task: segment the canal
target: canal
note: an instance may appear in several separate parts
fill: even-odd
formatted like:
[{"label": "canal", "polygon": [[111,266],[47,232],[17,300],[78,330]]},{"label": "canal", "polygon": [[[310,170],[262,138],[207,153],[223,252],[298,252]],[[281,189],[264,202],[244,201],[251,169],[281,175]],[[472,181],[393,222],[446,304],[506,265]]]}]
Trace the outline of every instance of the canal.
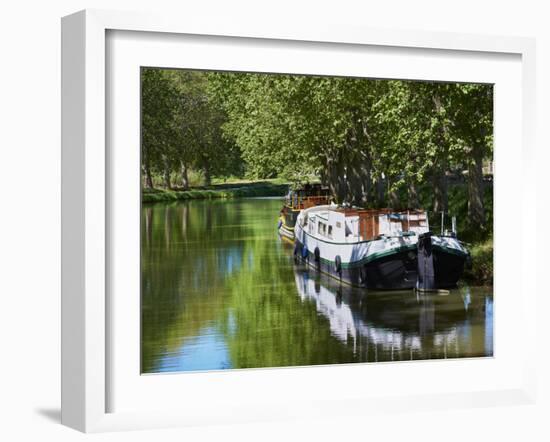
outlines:
[{"label": "canal", "polygon": [[282,204],[280,199],[199,200],[143,205],[141,228],[141,373],[151,373],[240,368],[295,366],[342,363],[394,361],[491,356],[493,352],[493,296],[491,287],[469,287],[464,284],[446,294],[419,295],[413,291],[395,292],[366,292],[341,285],[333,279],[294,263],[291,244],[281,240],[276,231],[278,214]]}]

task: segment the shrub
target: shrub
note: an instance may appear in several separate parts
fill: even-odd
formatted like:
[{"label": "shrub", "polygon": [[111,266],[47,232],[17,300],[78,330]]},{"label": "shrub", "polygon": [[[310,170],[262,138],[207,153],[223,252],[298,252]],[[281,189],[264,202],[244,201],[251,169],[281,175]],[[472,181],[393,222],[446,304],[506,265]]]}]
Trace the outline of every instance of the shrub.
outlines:
[{"label": "shrub", "polygon": [[464,276],[466,280],[475,284],[484,285],[493,285],[493,242],[491,237],[489,239],[481,243],[472,245],[469,249],[471,254],[472,262],[472,268],[465,271]]}]

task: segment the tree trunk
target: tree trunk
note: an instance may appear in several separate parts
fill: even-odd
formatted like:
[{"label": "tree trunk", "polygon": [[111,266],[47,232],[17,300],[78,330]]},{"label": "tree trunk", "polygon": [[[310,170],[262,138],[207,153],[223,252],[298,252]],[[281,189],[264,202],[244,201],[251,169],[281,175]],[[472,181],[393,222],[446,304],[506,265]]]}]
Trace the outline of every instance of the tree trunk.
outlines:
[{"label": "tree trunk", "polygon": [[482,166],[483,154],[481,146],[475,146],[472,151],[472,157],[469,162],[468,167],[468,212],[470,224],[482,227],[485,227],[485,214],[483,198],[484,191],[483,186],[483,173]]},{"label": "tree trunk", "polygon": [[163,164],[164,162],[163,175],[163,179],[164,187],[167,189],[171,189],[171,179],[170,174],[171,172],[168,160],[164,158]]},{"label": "tree trunk", "polygon": [[371,202],[372,184],[370,165],[368,159],[361,157],[352,160],[348,166],[346,175],[348,187],[347,200],[354,205],[361,207],[365,207]]},{"label": "tree trunk", "polygon": [[347,182],[347,190],[345,199],[353,205],[360,206],[363,204],[363,196],[361,179],[360,172],[359,168],[354,165],[350,164],[347,168],[347,174],[346,172]]},{"label": "tree trunk", "polygon": [[150,155],[149,151],[145,145],[142,145],[142,172],[144,176],[144,184],[145,188],[152,189],[153,187],[153,182],[150,163],[151,163],[150,159]]},{"label": "tree trunk", "polygon": [[[448,207],[448,184],[446,175],[448,158],[448,147],[446,139],[448,128],[444,121],[439,123],[439,128],[437,132],[437,138],[436,142],[440,149],[436,166],[434,170],[433,182],[434,190],[434,204],[433,209],[435,213],[442,212],[446,212]],[[444,111],[441,100],[436,88],[436,92],[432,98],[436,114],[439,116]]]},{"label": "tree trunk", "polygon": [[151,171],[148,163],[145,163],[142,167],[143,174],[145,179],[144,182],[144,186],[149,189],[153,189],[153,183]]},{"label": "tree trunk", "polygon": [[386,206],[385,196],[386,184],[386,179],[381,176],[376,179],[376,204],[378,207],[382,207]]},{"label": "tree trunk", "polygon": [[346,195],[346,200],[353,205],[361,207],[365,207],[370,203],[372,182],[371,175],[371,163],[368,148],[370,142],[370,138],[366,121],[362,116],[359,109],[352,109],[353,120],[357,123],[348,131],[344,153],[344,160],[346,167],[346,184],[347,188]]},{"label": "tree trunk", "polygon": [[416,182],[413,178],[409,181],[408,190],[408,207],[412,209],[417,209],[420,205],[418,195],[418,190]]},{"label": "tree trunk", "polygon": [[388,182],[388,196],[390,207],[393,209],[400,209],[401,207],[401,202],[399,198],[399,196],[396,190],[392,189],[391,181],[389,179]]},{"label": "tree trunk", "polygon": [[373,189],[372,174],[370,165],[370,163],[366,169],[365,167],[365,174],[363,180],[364,185],[363,192],[365,196],[365,200],[367,205],[371,205],[372,207],[373,199]]},{"label": "tree trunk", "polygon": [[331,194],[337,204],[341,204],[345,201],[347,190],[347,186],[345,176],[345,170],[342,163],[341,152],[337,152],[335,156],[326,159],[327,170],[326,177],[327,175],[328,184]]},{"label": "tree trunk", "polygon": [[327,173],[326,169],[322,168],[323,169],[319,170],[319,177],[320,181],[323,186],[328,186],[328,180]]},{"label": "tree trunk", "polygon": [[446,212],[448,207],[448,186],[447,177],[444,169],[440,170],[436,170],[434,173],[433,180],[434,195],[433,200],[433,210],[436,214],[442,212]]},{"label": "tree trunk", "polygon": [[204,183],[207,187],[211,186],[211,178],[210,169],[207,167],[205,167],[203,173],[204,171]]},{"label": "tree trunk", "polygon": [[338,204],[341,202],[338,196],[337,176],[337,172],[335,172],[335,166],[332,160],[328,159],[327,161],[326,168],[327,172],[326,173],[326,178],[330,193],[335,202]]},{"label": "tree trunk", "polygon": [[188,169],[186,165],[183,161],[180,161],[181,182],[181,183],[183,190],[187,190],[189,187],[188,173]]}]

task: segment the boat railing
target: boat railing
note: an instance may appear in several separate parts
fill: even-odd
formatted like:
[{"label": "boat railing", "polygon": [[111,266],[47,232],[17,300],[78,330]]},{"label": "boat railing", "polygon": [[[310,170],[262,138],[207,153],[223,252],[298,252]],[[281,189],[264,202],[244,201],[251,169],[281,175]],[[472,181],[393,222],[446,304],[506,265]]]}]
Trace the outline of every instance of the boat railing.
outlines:
[{"label": "boat railing", "polygon": [[329,203],[329,197],[325,195],[313,196],[306,196],[304,197],[296,195],[287,198],[287,205],[291,207],[294,210],[301,210],[320,205],[327,204]]}]

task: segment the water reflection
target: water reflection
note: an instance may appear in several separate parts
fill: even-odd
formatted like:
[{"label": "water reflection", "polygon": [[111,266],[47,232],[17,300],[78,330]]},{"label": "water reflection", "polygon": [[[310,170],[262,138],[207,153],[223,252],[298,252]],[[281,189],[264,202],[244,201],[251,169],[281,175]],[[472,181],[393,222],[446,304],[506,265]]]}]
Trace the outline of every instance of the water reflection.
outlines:
[{"label": "water reflection", "polygon": [[366,293],[339,284],[332,279],[293,263],[292,248],[277,237],[275,221],[282,202],[268,199],[242,199],[230,201],[192,201],[144,206],[142,210],[141,282],[142,292],[141,350],[142,372],[146,373],[237,368],[286,366],[492,355],[492,294],[490,289],[464,287],[445,296],[417,295],[413,292]]},{"label": "water reflection", "polygon": [[303,302],[313,302],[317,311],[328,319],[331,333],[344,343],[352,342],[354,355],[361,361],[383,361],[484,356],[492,355],[492,328],[493,320],[492,297],[487,289],[464,286],[448,293],[421,293],[413,291],[393,292],[364,292],[339,283],[324,275],[319,275],[301,266],[295,269],[296,288]]}]

